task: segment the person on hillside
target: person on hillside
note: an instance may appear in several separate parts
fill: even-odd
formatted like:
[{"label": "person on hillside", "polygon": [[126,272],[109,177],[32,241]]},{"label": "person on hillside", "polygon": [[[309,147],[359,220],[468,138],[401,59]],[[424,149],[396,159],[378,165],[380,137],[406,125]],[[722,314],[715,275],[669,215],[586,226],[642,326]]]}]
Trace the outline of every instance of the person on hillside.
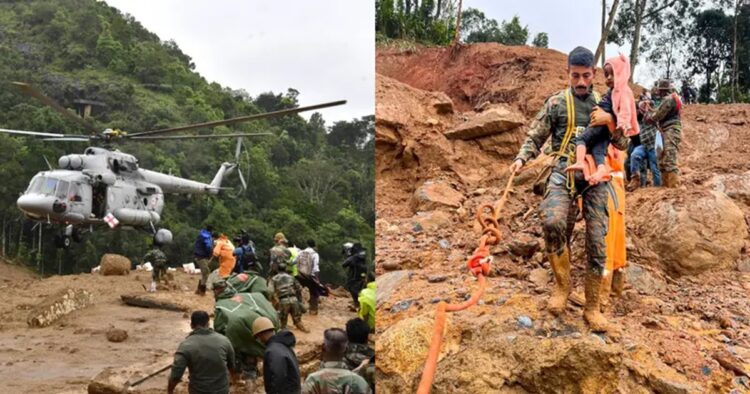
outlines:
[{"label": "person on hillside", "polygon": [[374,332],[375,328],[376,284],[373,277],[373,280],[367,284],[365,289],[361,290],[358,298],[359,306],[358,316],[366,322],[370,328],[370,330]]},{"label": "person on hillside", "polygon": [[217,258],[219,263],[219,278],[227,278],[232,272],[236,263],[236,260],[234,256],[235,247],[229,240],[225,234],[220,234],[215,244],[213,251],[213,257]]},{"label": "person on hillside", "polygon": [[647,124],[656,125],[661,131],[663,142],[663,152],[659,167],[664,187],[671,188],[675,188],[680,185],[679,170],[677,165],[682,133],[681,116],[681,108],[682,104],[678,95],[672,92],[672,87],[669,80],[663,79],[658,81],[657,90],[657,96],[661,101],[659,106],[645,114],[644,120]]},{"label": "person on hillside", "polygon": [[191,327],[192,331],[188,336],[179,346],[174,356],[174,360],[168,382],[167,393],[172,394],[187,368],[189,372],[188,392],[192,394],[229,394],[229,375],[234,373],[235,354],[231,343],[226,337],[209,328],[209,314],[204,311],[194,311],[191,316]]},{"label": "person on hillside", "polygon": [[[639,135],[639,145],[633,149],[629,157],[629,161],[631,177],[626,189],[629,193],[646,184],[646,173],[641,169],[647,164],[652,173],[653,186],[661,186],[661,174],[658,165],[655,143],[657,128],[655,124],[643,122],[643,126]],[[645,114],[653,110],[651,101],[644,101],[639,104],[639,112]]]},{"label": "person on hillside", "polygon": [[347,336],[345,332],[338,328],[331,328],[324,331],[324,338],[322,360],[319,371],[309,374],[302,387],[302,394],[340,393],[357,394],[370,394],[372,391],[364,378],[348,369],[347,365],[344,361],[348,344]]},{"label": "person on hillside", "polygon": [[613,117],[601,109],[594,109],[598,100],[591,90],[595,72],[593,55],[587,48],[577,47],[568,55],[568,67],[569,87],[548,98],[530,126],[528,135],[510,169],[512,173],[520,171],[525,163],[537,156],[545,142],[551,138],[550,153],[555,152],[553,170],[546,184],[546,194],[540,207],[545,245],[555,278],[555,284],[547,308],[555,317],[564,313],[566,304],[571,291],[570,265],[570,243],[574,222],[578,209],[575,201],[578,195],[582,195],[583,215],[586,225],[585,239],[587,262],[585,285],[585,295],[584,318],[594,332],[606,332],[612,328],[600,311],[600,292],[606,260],[606,249],[605,238],[608,228],[607,183],[588,184],[580,172],[565,173],[575,149],[572,138],[574,131],[583,127],[607,125],[610,132],[610,144],[620,150],[627,150],[628,139],[615,124]]},{"label": "person on hillside", "polygon": [[[238,264],[241,268],[242,272],[248,271],[255,275],[260,275],[262,271],[262,266],[257,257],[257,255],[254,242],[250,239],[250,235],[243,231],[239,238],[239,247],[236,248],[234,253]],[[235,272],[239,273],[236,266]]]},{"label": "person on hillside", "polygon": [[301,288],[300,283],[286,271],[286,263],[282,262],[278,264],[279,272],[270,279],[269,284],[269,290],[272,295],[274,305],[276,305],[282,329],[286,328],[289,314],[291,314],[295,326],[302,332],[309,332],[303,324],[301,319],[302,311],[300,305],[300,300],[296,297]]},{"label": "person on hillside", "polygon": [[363,377],[374,392],[375,384],[375,366],[372,361],[375,355],[375,351],[368,343],[370,328],[366,322],[359,318],[350,319],[346,324],[346,331],[348,344],[344,360],[348,368]]},{"label": "person on hillside", "polygon": [[298,360],[293,349],[296,343],[296,339],[293,333],[284,329],[275,332],[273,324],[270,319],[262,317],[255,320],[252,327],[253,334],[265,347],[263,359],[263,375],[266,394],[297,394],[301,392],[301,380]]},{"label": "person on hillside", "polygon": [[345,286],[352,296],[353,302],[353,307],[355,311],[359,309],[359,303],[358,298],[360,292],[366,283],[367,275],[366,251],[360,243],[353,243],[349,249],[345,248],[345,250],[349,255],[344,262],[343,266],[347,271],[347,280]]},{"label": "person on hillside", "polygon": [[[630,73],[630,67],[628,59],[622,55],[606,60],[604,68],[605,80],[609,89],[599,102],[597,106],[606,112],[613,115],[617,123],[617,127],[627,138],[639,134],[639,128],[633,93],[628,84]],[[583,171],[585,158],[588,152],[592,154],[597,170],[586,179],[592,184],[602,182],[608,174],[608,169],[605,163],[605,158],[609,144],[609,131],[607,126],[589,126],[581,134],[575,137],[576,149],[576,163],[568,167],[566,171]]]},{"label": "person on hillside", "polygon": [[208,225],[201,229],[195,241],[193,253],[195,266],[201,270],[201,275],[196,292],[196,294],[205,295],[208,276],[211,271],[209,267],[209,262],[211,258],[213,250],[213,240],[212,235],[214,226]]},{"label": "person on hillside", "polygon": [[167,274],[167,257],[161,249],[162,245],[154,240],[152,249],[143,257],[143,262],[150,262],[153,268],[152,273],[152,281],[148,292],[156,292],[157,284],[163,280],[167,281],[166,272]]},{"label": "person on hillside", "polygon": [[320,271],[319,264],[319,254],[315,250],[316,244],[314,240],[307,240],[307,247],[298,254],[295,261],[298,271],[297,279],[301,285],[307,288],[310,294],[309,307],[309,311],[311,315],[317,315],[319,306],[319,297],[322,295],[327,295],[327,289],[320,283],[319,278]]},{"label": "person on hillside", "polygon": [[291,257],[291,253],[287,246],[288,242],[283,233],[280,232],[274,235],[274,246],[269,251],[270,258],[269,267],[269,278],[277,274],[279,271],[278,265],[281,263],[288,263]]}]

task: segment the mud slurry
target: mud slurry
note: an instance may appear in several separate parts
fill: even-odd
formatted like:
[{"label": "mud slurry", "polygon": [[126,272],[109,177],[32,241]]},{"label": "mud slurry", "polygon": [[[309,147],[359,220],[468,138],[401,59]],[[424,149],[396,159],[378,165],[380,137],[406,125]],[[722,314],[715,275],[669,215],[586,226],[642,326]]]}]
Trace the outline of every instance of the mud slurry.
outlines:
[{"label": "mud slurry", "polygon": [[[593,335],[582,320],[584,256],[584,222],[577,222],[572,240],[573,294],[564,315],[556,319],[545,310],[553,279],[545,254],[538,208],[541,199],[530,192],[536,169],[519,174],[499,224],[504,238],[492,249],[493,267],[486,290],[476,307],[451,314],[432,392],[445,393],[497,392],[502,393],[660,393],[747,392],[750,385],[742,372],[750,371],[750,263],[747,224],[750,220],[750,105],[687,105],[683,113],[683,140],[680,158],[683,187],[674,191],[647,187],[627,194],[628,258],[628,284],[622,298],[613,298],[606,316],[623,330],[620,335]],[[378,311],[378,382],[381,393],[415,391],[428,345],[438,301],[463,302],[477,286],[465,269],[466,261],[476,247],[481,230],[474,217],[481,204],[497,202],[508,177],[507,169],[528,128],[512,129],[489,150],[476,140],[450,140],[442,134],[478,117],[477,109],[501,105],[517,110],[529,122],[547,96],[565,87],[565,54],[543,49],[482,44],[463,47],[456,55],[442,48],[419,48],[403,52],[386,49],[378,52],[376,147]],[[651,241],[659,232],[672,236],[675,246],[688,241],[696,251],[680,269],[667,256],[670,244]],[[440,205],[447,193],[423,194],[424,183],[438,183],[462,195]],[[445,94],[452,100],[454,113],[439,113],[435,104]],[[666,228],[674,217],[679,225],[702,230],[669,233]],[[684,215],[704,204],[711,204],[700,214]],[[663,211],[662,222],[653,221],[656,206]],[[731,205],[731,209],[716,210],[718,203]],[[698,255],[706,250],[715,261]],[[732,229],[721,226],[728,219]]]}]

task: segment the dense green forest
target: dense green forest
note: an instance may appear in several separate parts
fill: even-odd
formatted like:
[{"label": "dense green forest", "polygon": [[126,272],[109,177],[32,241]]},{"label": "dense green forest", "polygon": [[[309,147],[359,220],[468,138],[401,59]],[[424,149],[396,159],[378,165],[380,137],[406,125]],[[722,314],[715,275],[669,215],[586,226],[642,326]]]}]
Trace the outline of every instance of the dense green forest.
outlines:
[{"label": "dense green forest", "polygon": [[[70,109],[76,99],[95,100],[107,106],[94,108],[92,117],[98,128],[118,128],[132,132],[216,120],[298,106],[296,90],[255,94],[210,83],[194,71],[194,62],[172,41],[164,42],[144,28],[135,18],[95,0],[29,1],[3,1],[0,5],[0,128],[79,134],[84,132],[52,110],[10,88],[9,81],[26,81]],[[341,243],[361,241],[372,255],[374,240],[374,116],[327,125],[318,112],[308,120],[296,115],[198,131],[202,133],[270,132],[274,135],[245,139],[246,151],[242,154],[241,167],[248,178],[248,190],[238,197],[167,195],[161,226],[172,230],[175,240],[165,250],[173,266],[191,261],[194,239],[200,226],[210,223],[230,236],[247,229],[265,263],[274,233],[282,230],[290,240],[301,246],[310,237],[318,242],[323,280],[338,283],[343,282]],[[40,264],[44,272],[80,273],[96,265],[104,252],[120,253],[138,262],[150,245],[150,234],[140,230],[111,231],[104,226],[63,252],[54,247],[55,227],[42,225],[42,247],[39,251],[39,227],[22,217],[14,202],[36,172],[46,170],[45,156],[53,165],[62,154],[82,153],[87,143],[54,143],[0,134],[0,221],[2,225],[2,254],[30,265]],[[233,159],[235,138],[144,143],[124,142],[115,147],[138,157],[141,167],[209,183],[221,163]],[[240,180],[233,173],[224,186],[237,186]]]}]

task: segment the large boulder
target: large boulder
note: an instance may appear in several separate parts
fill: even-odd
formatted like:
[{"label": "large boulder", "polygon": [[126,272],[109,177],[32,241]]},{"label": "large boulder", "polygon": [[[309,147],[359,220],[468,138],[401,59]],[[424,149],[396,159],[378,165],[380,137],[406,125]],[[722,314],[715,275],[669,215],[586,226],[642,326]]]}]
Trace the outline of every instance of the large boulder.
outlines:
[{"label": "large boulder", "polygon": [[441,208],[459,208],[464,200],[463,194],[456,190],[449,184],[443,181],[436,181],[431,180],[424,182],[415,192],[413,196],[412,203],[414,211],[429,211]]},{"label": "large boulder", "polygon": [[713,269],[728,269],[739,258],[747,233],[747,228],[742,211],[738,207],[725,193],[709,190],[694,190],[686,192],[682,190],[662,190],[654,193],[640,195],[641,198],[630,204],[634,211],[632,223],[639,247],[648,249],[658,257],[655,262],[666,272],[673,276],[694,275]]},{"label": "large boulder", "polygon": [[750,171],[740,174],[723,174],[715,175],[710,182],[714,189],[715,190],[724,193],[734,200],[750,205]]},{"label": "large boulder", "polygon": [[518,128],[525,123],[525,119],[523,115],[512,109],[506,106],[497,106],[483,112],[474,118],[462,124],[451,130],[444,132],[444,135],[449,139],[459,139],[466,140],[498,134]]},{"label": "large boulder", "polygon": [[385,302],[390,300],[394,292],[398,288],[410,279],[408,270],[400,270],[398,271],[389,272],[378,276],[376,280],[377,286],[377,300],[376,302],[378,308]]},{"label": "large boulder", "polygon": [[101,274],[105,276],[114,275],[129,275],[131,268],[131,261],[126,257],[120,255],[114,254],[104,254],[100,261],[100,270]]}]

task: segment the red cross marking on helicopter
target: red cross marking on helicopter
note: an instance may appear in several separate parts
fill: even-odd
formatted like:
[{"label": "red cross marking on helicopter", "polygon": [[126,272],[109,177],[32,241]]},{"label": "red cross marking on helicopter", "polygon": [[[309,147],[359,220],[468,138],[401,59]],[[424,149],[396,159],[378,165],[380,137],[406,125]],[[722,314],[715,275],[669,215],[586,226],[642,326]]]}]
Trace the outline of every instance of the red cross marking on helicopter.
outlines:
[{"label": "red cross marking on helicopter", "polygon": [[119,221],[111,212],[104,217],[104,221],[108,224],[110,228],[115,228],[119,223]]}]

